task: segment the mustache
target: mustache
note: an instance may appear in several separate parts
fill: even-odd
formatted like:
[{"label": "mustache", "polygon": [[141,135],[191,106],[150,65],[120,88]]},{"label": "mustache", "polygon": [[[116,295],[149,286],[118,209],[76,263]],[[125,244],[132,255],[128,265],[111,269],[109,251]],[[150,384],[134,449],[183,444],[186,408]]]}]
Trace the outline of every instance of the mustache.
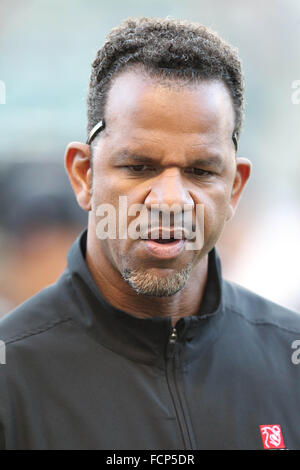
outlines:
[{"label": "mustache", "polygon": [[167,218],[164,218],[164,213],[157,213],[155,218],[151,218],[151,214],[145,212],[139,214],[139,223],[137,227],[140,234],[140,238],[145,239],[188,239],[190,240],[194,238],[197,226],[196,226],[194,218],[190,212],[189,218],[184,212],[175,214],[167,214]]},{"label": "mustache", "polygon": [[174,226],[166,227],[158,226],[152,227],[148,225],[146,226],[140,225],[139,229],[140,233],[140,238],[145,239],[186,239],[190,240],[194,238],[195,234],[196,227],[193,223],[192,227],[178,226]]},{"label": "mustache", "polygon": [[[170,206],[166,204],[156,205],[151,205],[151,209],[144,204],[134,204],[128,208],[127,217],[122,219],[121,226],[124,232],[128,229],[132,234],[132,239],[186,239],[190,240],[194,239],[197,235],[196,231],[199,231],[198,216],[198,207],[193,207],[186,204],[184,208],[174,205]],[[127,206],[122,210],[127,211]]]}]

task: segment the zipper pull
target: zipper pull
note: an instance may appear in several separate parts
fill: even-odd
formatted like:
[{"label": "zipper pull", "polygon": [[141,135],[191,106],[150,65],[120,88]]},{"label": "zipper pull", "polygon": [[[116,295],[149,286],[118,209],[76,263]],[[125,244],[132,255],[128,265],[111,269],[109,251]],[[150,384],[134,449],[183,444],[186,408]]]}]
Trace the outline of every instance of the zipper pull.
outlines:
[{"label": "zipper pull", "polygon": [[177,331],[175,327],[173,327],[168,340],[167,353],[167,359],[171,358],[173,355],[175,350],[175,346],[177,339]]},{"label": "zipper pull", "polygon": [[177,331],[175,327],[173,327],[173,328],[170,335],[169,340],[169,344],[174,345],[176,343],[177,339]]}]

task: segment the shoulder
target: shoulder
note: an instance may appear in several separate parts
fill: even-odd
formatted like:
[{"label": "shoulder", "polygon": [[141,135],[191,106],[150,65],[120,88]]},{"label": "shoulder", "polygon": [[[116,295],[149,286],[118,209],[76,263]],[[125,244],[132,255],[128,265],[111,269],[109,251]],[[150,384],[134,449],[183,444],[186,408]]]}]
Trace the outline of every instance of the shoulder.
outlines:
[{"label": "shoulder", "polygon": [[45,288],[2,318],[0,322],[0,340],[4,342],[6,346],[10,344],[33,335],[41,333],[48,330],[57,325],[70,319],[69,304],[70,295],[69,286],[69,276],[66,270],[55,283]]},{"label": "shoulder", "polygon": [[0,345],[2,349],[0,357],[0,450],[5,448],[4,428],[9,428],[13,419],[15,407],[19,397],[25,397],[28,390],[33,390],[45,370],[45,364],[49,364],[50,373],[55,374],[56,368],[50,366],[53,355],[53,361],[57,366],[57,357],[60,353],[56,345],[63,345],[62,337],[65,330],[70,327],[71,314],[72,302],[72,295],[69,285],[69,274],[67,269],[55,283],[45,288],[12,311],[6,314],[0,321]]},{"label": "shoulder", "polygon": [[300,333],[300,314],[284,307],[253,292],[231,281],[223,280],[223,295],[225,308],[244,319],[246,321],[255,325],[273,326],[291,333]]}]

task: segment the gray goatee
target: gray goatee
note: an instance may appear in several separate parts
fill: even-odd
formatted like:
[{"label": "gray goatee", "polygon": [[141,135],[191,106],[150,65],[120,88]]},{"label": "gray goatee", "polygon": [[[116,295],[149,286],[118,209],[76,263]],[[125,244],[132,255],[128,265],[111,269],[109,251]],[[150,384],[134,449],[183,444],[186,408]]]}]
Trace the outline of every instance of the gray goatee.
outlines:
[{"label": "gray goatee", "polygon": [[186,267],[166,277],[164,277],[142,270],[136,270],[124,269],[122,274],[123,278],[138,294],[143,295],[159,297],[168,296],[172,296],[185,287],[192,269],[192,263],[189,263]]}]

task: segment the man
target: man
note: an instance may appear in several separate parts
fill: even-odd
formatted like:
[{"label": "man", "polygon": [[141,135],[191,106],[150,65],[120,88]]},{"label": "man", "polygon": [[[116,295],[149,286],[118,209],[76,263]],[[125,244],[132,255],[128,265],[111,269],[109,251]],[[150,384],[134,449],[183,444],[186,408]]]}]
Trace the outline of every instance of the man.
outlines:
[{"label": "man", "polygon": [[[250,161],[235,156],[243,118],[244,81],[237,52],[214,33],[202,26],[179,21],[143,18],[127,20],[111,32],[93,63],[88,99],[88,143],[73,142],[66,148],[65,165],[79,205],[89,213],[88,226],[70,249],[67,268],[58,281],[10,313],[1,323],[0,336],[6,347],[6,363],[0,370],[0,447],[10,449],[250,449],[300,447],[300,417],[296,411],[299,406],[300,369],[292,360],[292,344],[300,335],[300,316],[222,279],[219,259],[214,247],[227,221],[232,218],[250,173]],[[169,211],[169,225],[165,223],[168,208],[176,208]]]}]

